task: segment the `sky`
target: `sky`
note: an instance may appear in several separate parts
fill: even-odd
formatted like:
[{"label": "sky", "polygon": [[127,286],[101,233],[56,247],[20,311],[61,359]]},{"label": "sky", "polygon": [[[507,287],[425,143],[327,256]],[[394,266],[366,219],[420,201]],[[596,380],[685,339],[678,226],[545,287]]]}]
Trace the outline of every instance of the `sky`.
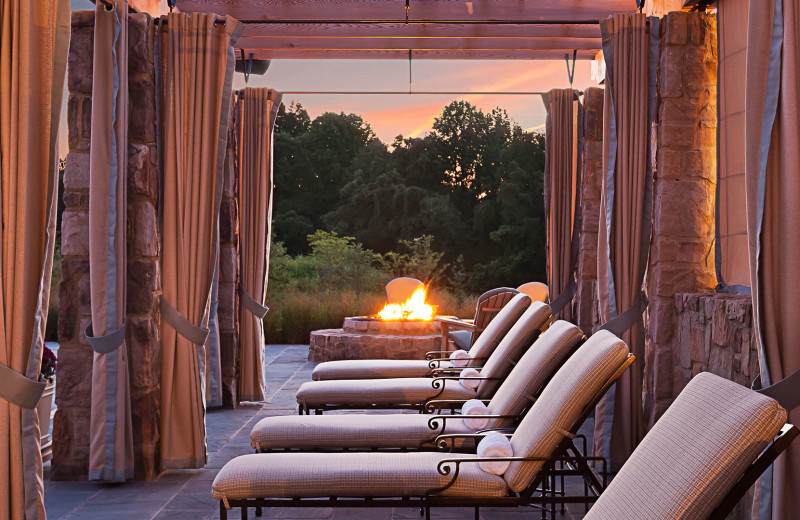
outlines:
[{"label": "sky", "polygon": [[[463,99],[486,111],[499,107],[505,109],[513,120],[525,129],[533,130],[545,123],[545,110],[540,95],[466,95],[462,96],[428,95],[287,95],[282,100],[288,104],[293,100],[301,103],[313,118],[327,111],[358,114],[366,121],[381,140],[389,145],[399,133],[407,137],[423,136],[431,128],[434,118],[441,113],[442,108],[455,99]],[[413,60],[411,64],[412,89],[416,91],[511,91],[540,92],[555,88],[569,87],[566,61],[500,60]],[[405,60],[273,60],[265,76],[251,76],[247,86],[273,88],[279,91],[376,90],[407,91],[409,87],[409,62]],[[576,61],[573,88],[582,89],[596,84],[590,77],[590,61]],[[66,97],[62,111],[60,138],[60,155],[65,157],[67,148]],[[94,8],[89,0],[71,0],[73,10]],[[236,73],[234,80],[234,89],[245,87],[243,75]]]}]

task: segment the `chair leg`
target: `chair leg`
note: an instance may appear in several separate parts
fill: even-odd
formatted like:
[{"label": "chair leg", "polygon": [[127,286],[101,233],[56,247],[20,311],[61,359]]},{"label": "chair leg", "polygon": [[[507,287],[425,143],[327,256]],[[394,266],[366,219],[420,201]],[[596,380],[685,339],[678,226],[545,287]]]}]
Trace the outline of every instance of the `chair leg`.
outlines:
[{"label": "chair leg", "polygon": [[241,519],[243,520],[247,520],[248,514],[248,507],[245,505],[241,507]]},{"label": "chair leg", "polygon": [[227,520],[227,510],[225,507],[224,503],[221,499],[219,502],[220,510],[220,520]]},{"label": "chair leg", "polygon": [[479,509],[480,508],[476,507],[474,509],[474,520],[480,520],[480,516]]},{"label": "chair leg", "polygon": [[262,515],[262,507],[259,505],[258,504],[255,508],[255,516],[257,517],[261,517]]}]

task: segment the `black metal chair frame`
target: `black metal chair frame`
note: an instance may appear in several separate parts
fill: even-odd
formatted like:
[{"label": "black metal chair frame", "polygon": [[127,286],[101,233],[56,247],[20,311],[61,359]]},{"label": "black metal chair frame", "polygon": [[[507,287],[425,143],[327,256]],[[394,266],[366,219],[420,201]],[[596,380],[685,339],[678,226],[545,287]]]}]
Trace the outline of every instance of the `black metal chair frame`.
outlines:
[{"label": "black metal chair frame", "polygon": [[[556,505],[575,503],[588,505],[596,501],[607,483],[607,461],[601,457],[590,457],[580,453],[573,440],[578,437],[578,430],[593,411],[597,403],[607,391],[635,360],[635,356],[629,354],[627,358],[589,401],[550,457],[544,458],[511,457],[505,458],[450,458],[442,460],[436,470],[442,475],[452,475],[451,480],[444,486],[428,490],[425,495],[416,497],[383,498],[373,497],[283,498],[254,498],[234,500],[228,499],[227,506],[241,508],[241,519],[246,519],[248,508],[253,508],[259,517],[263,507],[419,507],[429,520],[431,507],[474,507],[475,519],[479,518],[479,507],[553,506],[551,509],[542,509],[542,518],[549,511],[554,515]],[[453,497],[434,495],[453,485],[458,477],[461,464],[497,460],[545,462],[543,466],[526,489],[519,493],[510,492],[504,497]],[[556,488],[557,479],[572,475],[584,477],[584,495],[569,496]],[[436,444],[440,446],[440,440],[475,436],[477,434],[447,434],[437,438]],[[225,501],[220,500],[220,520],[227,520],[227,510]],[[600,464],[602,468],[600,475],[590,466],[590,462]]]}]

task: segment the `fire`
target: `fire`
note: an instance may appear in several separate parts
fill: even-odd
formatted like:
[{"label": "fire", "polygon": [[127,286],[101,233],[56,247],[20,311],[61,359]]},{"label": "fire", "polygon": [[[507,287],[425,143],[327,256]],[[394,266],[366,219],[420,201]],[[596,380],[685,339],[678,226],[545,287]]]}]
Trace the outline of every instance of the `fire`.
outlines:
[{"label": "fire", "polygon": [[383,320],[423,320],[428,321],[433,319],[435,314],[435,308],[425,302],[426,298],[426,288],[420,287],[403,303],[396,304],[388,304],[378,313],[378,317]]}]

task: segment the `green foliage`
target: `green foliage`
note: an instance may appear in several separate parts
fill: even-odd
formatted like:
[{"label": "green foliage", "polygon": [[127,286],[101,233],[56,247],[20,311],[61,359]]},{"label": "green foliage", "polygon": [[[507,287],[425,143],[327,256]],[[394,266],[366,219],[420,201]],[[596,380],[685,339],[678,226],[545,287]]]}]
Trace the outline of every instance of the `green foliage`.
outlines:
[{"label": "green foliage", "polygon": [[424,235],[412,240],[401,240],[400,244],[409,252],[401,254],[391,251],[378,258],[383,270],[387,271],[394,277],[409,276],[426,282],[435,281],[448,269],[449,265],[440,263],[445,253],[432,250],[433,235]]},{"label": "green foliage", "polygon": [[[289,255],[310,255],[311,249],[305,237],[317,229],[352,238],[381,256],[381,267],[396,273],[410,268],[400,256],[409,255],[403,244],[424,236],[432,236],[428,248],[443,253],[439,261],[445,268],[433,273],[435,284],[478,293],[497,286],[513,286],[545,277],[545,248],[543,196],[544,136],[539,133],[526,133],[499,108],[486,113],[465,101],[456,101],[443,108],[430,133],[420,138],[397,137],[389,148],[377,139],[369,127],[358,115],[325,113],[312,120],[299,103],[280,110],[276,125],[275,166],[276,179],[274,229],[275,238],[283,242]],[[349,278],[345,271],[331,276]]]}]

